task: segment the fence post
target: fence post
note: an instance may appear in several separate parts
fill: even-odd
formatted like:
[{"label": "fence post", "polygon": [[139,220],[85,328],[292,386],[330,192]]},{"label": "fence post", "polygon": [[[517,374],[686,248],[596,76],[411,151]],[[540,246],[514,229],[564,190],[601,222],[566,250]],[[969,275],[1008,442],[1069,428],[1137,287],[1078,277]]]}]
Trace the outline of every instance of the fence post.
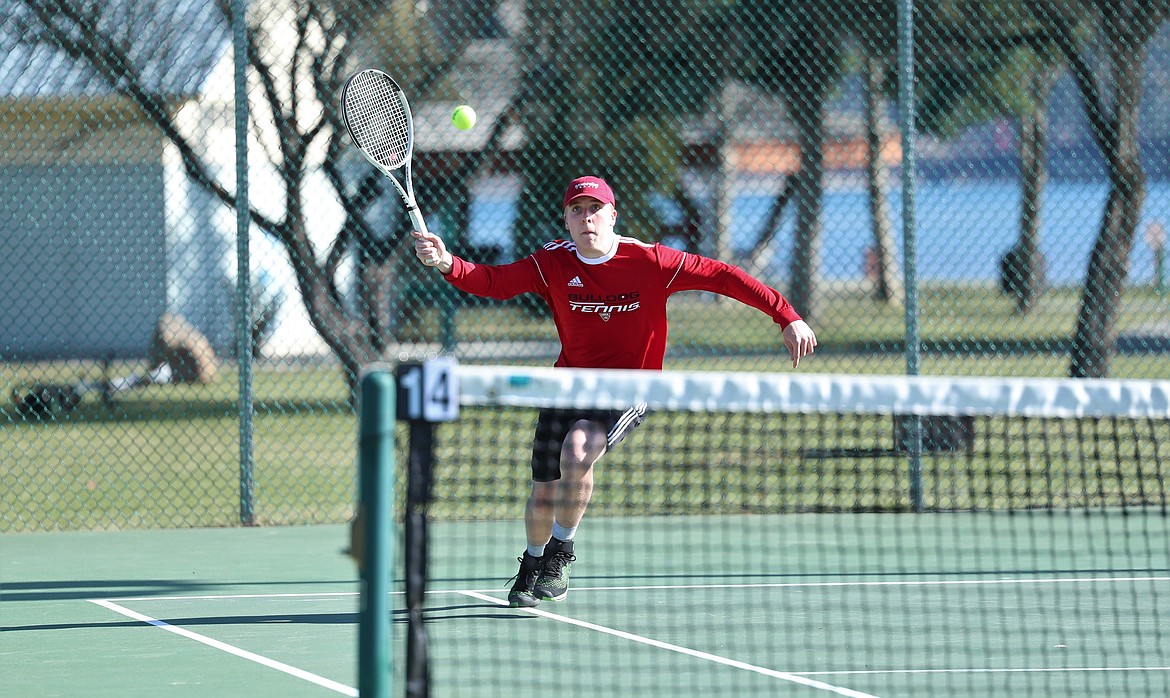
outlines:
[{"label": "fence post", "polygon": [[237,409],[239,418],[239,512],[241,525],[251,525],[255,522],[254,497],[252,360],[253,348],[252,344],[249,221],[250,206],[248,194],[248,138],[249,112],[247,86],[247,0],[233,0],[231,17],[234,59],[236,178],[237,183],[235,204],[237,243],[236,320],[239,392]]},{"label": "fence post", "polygon": [[[920,345],[918,318],[918,300],[915,186],[916,182],[914,60],[914,0],[901,0],[898,5],[898,63],[901,129],[902,133],[902,212],[904,253],[905,319],[905,355],[907,375],[919,375]],[[910,498],[913,511],[920,513],[923,509],[921,447],[921,418],[911,417],[908,424],[906,449],[908,454],[910,475]]]}]

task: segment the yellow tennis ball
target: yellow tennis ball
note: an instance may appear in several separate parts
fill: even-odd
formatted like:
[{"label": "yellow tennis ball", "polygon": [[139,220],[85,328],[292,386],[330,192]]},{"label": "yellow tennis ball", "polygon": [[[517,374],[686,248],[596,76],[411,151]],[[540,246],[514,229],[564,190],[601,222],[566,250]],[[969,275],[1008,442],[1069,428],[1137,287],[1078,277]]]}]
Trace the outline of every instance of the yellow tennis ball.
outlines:
[{"label": "yellow tennis ball", "polygon": [[452,122],[457,129],[464,130],[468,130],[474,127],[477,119],[475,111],[471,106],[465,105],[461,105],[456,107],[452,115]]}]

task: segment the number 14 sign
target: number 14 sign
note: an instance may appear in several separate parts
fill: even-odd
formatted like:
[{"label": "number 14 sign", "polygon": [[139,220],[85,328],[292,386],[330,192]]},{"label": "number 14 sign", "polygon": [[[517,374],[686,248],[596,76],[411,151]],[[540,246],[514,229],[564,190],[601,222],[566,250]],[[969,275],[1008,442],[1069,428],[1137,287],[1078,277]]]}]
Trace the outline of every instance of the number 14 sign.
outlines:
[{"label": "number 14 sign", "polygon": [[397,419],[404,421],[445,422],[457,420],[459,411],[459,395],[457,369],[457,361],[450,357],[441,357],[428,360],[422,363],[399,363],[396,368],[397,390]]}]

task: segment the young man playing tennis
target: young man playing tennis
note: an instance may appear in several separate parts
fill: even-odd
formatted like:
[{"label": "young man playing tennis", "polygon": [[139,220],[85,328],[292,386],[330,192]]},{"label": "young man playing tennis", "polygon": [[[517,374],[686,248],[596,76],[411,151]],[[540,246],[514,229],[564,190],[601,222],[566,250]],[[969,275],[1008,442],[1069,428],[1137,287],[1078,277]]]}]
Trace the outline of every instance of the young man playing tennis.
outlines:
[{"label": "young man playing tennis", "polygon": [[[762,311],[782,327],[783,341],[796,368],[801,358],[813,352],[817,342],[813,331],[780,293],[732,265],[616,234],[616,200],[610,186],[600,178],[589,176],[572,180],[563,196],[563,217],[571,240],[554,240],[520,261],[499,265],[479,265],[451,255],[438,235],[414,232],[416,254],[423,264],[438,269],[450,284],[468,293],[503,300],[528,292],[538,294],[549,305],[562,347],[555,367],[661,370],[667,343],[667,298],[678,291],[699,290],[722,294]],[[533,444],[531,492],[526,506],[525,523],[528,548],[519,559],[520,569],[508,596],[511,607],[533,607],[543,600],[561,600],[567,596],[570,566],[574,559],[574,537],[593,492],[593,464],[644,420],[645,404],[623,412],[580,412],[545,410],[540,413]]]}]

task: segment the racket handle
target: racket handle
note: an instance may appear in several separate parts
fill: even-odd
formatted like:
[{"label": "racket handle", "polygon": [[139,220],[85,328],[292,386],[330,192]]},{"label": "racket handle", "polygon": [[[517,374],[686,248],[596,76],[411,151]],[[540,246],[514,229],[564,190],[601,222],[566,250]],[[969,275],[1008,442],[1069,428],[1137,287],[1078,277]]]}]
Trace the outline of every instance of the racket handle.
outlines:
[{"label": "racket handle", "polygon": [[408,205],[407,210],[409,216],[414,230],[425,234],[430,233],[426,225],[420,210],[417,205]]}]

